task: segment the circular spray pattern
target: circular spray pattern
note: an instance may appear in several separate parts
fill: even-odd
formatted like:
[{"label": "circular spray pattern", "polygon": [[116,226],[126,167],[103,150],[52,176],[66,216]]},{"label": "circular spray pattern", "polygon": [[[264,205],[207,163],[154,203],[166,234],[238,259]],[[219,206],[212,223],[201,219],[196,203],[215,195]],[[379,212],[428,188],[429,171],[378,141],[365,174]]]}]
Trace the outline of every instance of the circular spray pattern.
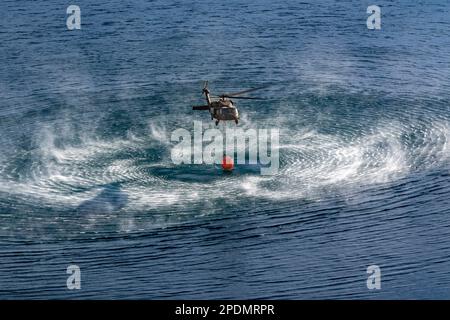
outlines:
[{"label": "circular spray pattern", "polygon": [[[37,129],[36,148],[18,151],[2,158],[0,168],[2,211],[11,212],[10,219],[22,219],[21,226],[51,237],[47,230],[73,230],[73,234],[88,232],[107,233],[142,231],[178,223],[186,217],[213,214],[225,204],[243,208],[251,201],[271,202],[304,200],[314,201],[335,195],[356,193],[370,186],[388,184],[416,172],[440,166],[448,166],[450,130],[448,113],[442,113],[442,107],[449,108],[438,101],[408,105],[407,113],[403,107],[373,103],[367,109],[359,108],[366,101],[356,96],[333,97],[310,96],[278,102],[276,117],[249,118],[244,115],[240,125],[244,130],[250,128],[276,128],[280,130],[279,146],[271,146],[279,151],[279,170],[274,175],[262,176],[258,167],[235,166],[233,173],[223,172],[220,165],[173,164],[169,153],[174,144],[169,140],[171,132],[180,126],[190,130],[194,118],[183,121],[167,118],[163,124],[151,120],[146,134],[128,134],[124,137],[108,138],[93,136],[84,137],[75,143],[66,137],[76,133],[68,131],[62,137],[49,126]],[[6,224],[1,231],[6,234],[19,231]]]}]

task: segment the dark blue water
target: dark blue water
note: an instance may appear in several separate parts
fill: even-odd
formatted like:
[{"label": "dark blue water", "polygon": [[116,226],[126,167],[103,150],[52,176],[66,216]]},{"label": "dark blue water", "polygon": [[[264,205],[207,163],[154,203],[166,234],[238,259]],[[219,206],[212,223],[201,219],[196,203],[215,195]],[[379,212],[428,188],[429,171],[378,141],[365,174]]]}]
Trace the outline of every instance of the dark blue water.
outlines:
[{"label": "dark blue water", "polygon": [[[345,298],[356,299],[450,299],[450,147],[450,2],[444,1],[270,1],[99,1],[76,0],[81,9],[81,30],[68,31],[66,25],[66,3],[59,1],[1,1],[0,19],[0,298],[203,299],[285,298],[290,299]],[[210,125],[208,114],[190,110],[193,104],[202,104],[201,87],[207,78],[213,93],[236,91],[271,82],[263,101],[241,100],[237,103],[242,117],[239,128],[280,128],[280,171],[274,176],[261,176],[258,170],[240,167],[225,176],[217,166],[172,164],[170,132],[181,127],[192,131],[194,119]],[[381,31],[366,29],[367,8],[374,3],[382,7]],[[68,290],[66,268],[73,263],[81,267],[81,290]],[[381,290],[368,290],[366,269],[370,264],[381,267]]]}]

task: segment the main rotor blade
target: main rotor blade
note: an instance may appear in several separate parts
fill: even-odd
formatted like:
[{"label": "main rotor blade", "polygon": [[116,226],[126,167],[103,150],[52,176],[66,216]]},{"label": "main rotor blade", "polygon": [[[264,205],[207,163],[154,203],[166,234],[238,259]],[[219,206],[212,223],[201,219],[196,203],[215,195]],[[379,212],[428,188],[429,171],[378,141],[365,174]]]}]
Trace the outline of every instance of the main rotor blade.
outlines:
[{"label": "main rotor blade", "polygon": [[257,97],[248,97],[232,96],[223,96],[227,98],[238,99],[249,99],[262,100],[265,98]]},{"label": "main rotor blade", "polygon": [[205,105],[201,106],[193,106],[192,109],[195,110],[208,110],[210,109],[209,106]]},{"label": "main rotor blade", "polygon": [[241,95],[245,93],[252,92],[254,91],[263,89],[269,87],[269,85],[265,85],[263,86],[262,86],[245,90],[237,92],[231,93],[227,93],[222,95],[225,96],[233,96],[235,97]]}]

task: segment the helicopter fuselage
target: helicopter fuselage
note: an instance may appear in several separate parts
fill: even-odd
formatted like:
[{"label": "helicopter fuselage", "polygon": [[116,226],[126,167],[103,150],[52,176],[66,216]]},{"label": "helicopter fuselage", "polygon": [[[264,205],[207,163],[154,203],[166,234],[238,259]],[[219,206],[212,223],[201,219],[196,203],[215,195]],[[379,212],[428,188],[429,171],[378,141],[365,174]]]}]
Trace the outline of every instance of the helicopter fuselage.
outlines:
[{"label": "helicopter fuselage", "polygon": [[210,105],[210,113],[212,118],[218,120],[222,120],[224,121],[231,120],[235,121],[239,119],[239,113],[236,107],[231,100],[227,100],[221,99],[220,100],[211,102]]},{"label": "helicopter fuselage", "polygon": [[221,121],[225,121],[232,120],[237,124],[239,120],[239,113],[236,107],[231,100],[224,98],[223,97],[216,101],[211,101],[209,91],[206,87],[202,90],[205,95],[211,117],[211,119],[216,119],[216,125]]},{"label": "helicopter fuselage", "polygon": [[262,89],[266,87],[266,86],[250,89],[245,90],[238,92],[231,93],[219,95],[217,100],[212,101],[211,99],[210,92],[207,87],[209,81],[205,81],[205,83],[202,92],[205,96],[208,105],[193,106],[193,110],[209,110],[212,120],[216,118],[216,125],[218,125],[220,121],[234,121],[237,125],[239,122],[239,114],[238,110],[230,98],[243,99],[262,99],[255,97],[242,96],[243,94]]}]

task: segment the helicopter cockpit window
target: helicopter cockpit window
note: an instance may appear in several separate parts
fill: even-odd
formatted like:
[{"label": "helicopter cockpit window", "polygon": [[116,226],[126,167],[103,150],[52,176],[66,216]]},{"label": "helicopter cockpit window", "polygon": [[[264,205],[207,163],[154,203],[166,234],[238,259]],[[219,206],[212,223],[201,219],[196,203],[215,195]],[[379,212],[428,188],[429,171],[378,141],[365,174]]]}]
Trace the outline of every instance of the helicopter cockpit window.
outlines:
[{"label": "helicopter cockpit window", "polygon": [[233,109],[231,108],[223,108],[222,110],[223,114],[231,114],[233,113]]}]

